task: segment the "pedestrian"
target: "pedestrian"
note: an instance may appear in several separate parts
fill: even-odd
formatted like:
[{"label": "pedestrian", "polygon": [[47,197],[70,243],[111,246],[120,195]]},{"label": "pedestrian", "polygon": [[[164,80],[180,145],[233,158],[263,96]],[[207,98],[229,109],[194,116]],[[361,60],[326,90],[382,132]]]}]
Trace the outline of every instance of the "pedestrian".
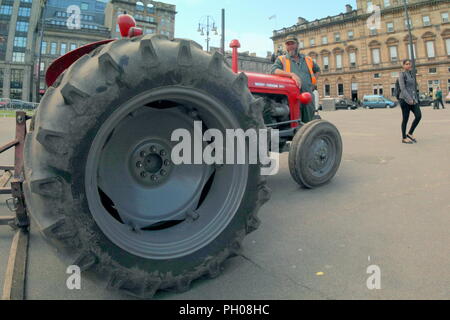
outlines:
[{"label": "pedestrian", "polygon": [[319,110],[320,103],[319,99],[320,101],[320,96],[316,85],[314,85],[313,92],[313,97],[315,109],[316,112],[320,111]]},{"label": "pedestrian", "polygon": [[441,104],[443,109],[445,109],[444,102],[443,104],[442,90],[438,87],[437,86],[436,93],[436,103],[435,101],[437,109],[439,109],[439,104]]},{"label": "pedestrian", "polygon": [[[420,108],[418,102],[418,98],[416,90],[417,86],[416,80],[412,72],[412,64],[410,59],[403,60],[403,72],[400,73],[399,78],[400,94],[399,94],[401,110],[402,110],[402,122],[401,126],[402,134],[402,143],[412,144],[417,142],[417,141],[413,134],[422,117]],[[410,112],[414,114],[415,118],[408,133],[406,133],[406,130],[409,118]]]},{"label": "pedestrian", "polygon": [[[317,85],[317,78],[321,68],[315,63],[311,57],[299,53],[298,49],[298,41],[296,37],[290,34],[285,40],[285,44],[287,53],[284,55],[278,57],[272,67],[271,72],[273,74],[293,79],[299,88],[301,93],[308,92],[312,95],[314,86]],[[315,111],[314,101],[311,101],[310,103],[301,107],[301,120],[305,123],[313,120]]]},{"label": "pedestrian", "polygon": [[431,96],[433,107],[433,109],[439,109],[439,107],[437,101],[436,95],[437,91],[437,88],[432,88]]}]

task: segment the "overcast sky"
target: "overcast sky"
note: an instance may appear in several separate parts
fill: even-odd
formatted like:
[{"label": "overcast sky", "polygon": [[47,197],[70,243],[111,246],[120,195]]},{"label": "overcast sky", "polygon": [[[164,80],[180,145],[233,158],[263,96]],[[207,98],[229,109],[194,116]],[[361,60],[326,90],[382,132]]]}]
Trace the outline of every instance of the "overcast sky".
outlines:
[{"label": "overcast sky", "polygon": [[[356,0],[286,0],[282,1],[266,0],[164,0],[163,2],[175,4],[177,12],[175,26],[175,37],[192,39],[206,48],[205,37],[201,37],[197,31],[199,20],[204,16],[209,15],[213,17],[219,29],[219,36],[211,36],[210,46],[220,47],[221,9],[226,9],[226,34],[225,41],[226,49],[232,39],[237,38],[241,44],[241,51],[256,52],[258,56],[266,56],[267,51],[273,51],[273,46],[271,38],[273,30],[294,25],[299,16],[312,20],[338,14],[345,11],[345,5],[349,4],[356,8]],[[268,19],[275,14],[276,18]]]}]

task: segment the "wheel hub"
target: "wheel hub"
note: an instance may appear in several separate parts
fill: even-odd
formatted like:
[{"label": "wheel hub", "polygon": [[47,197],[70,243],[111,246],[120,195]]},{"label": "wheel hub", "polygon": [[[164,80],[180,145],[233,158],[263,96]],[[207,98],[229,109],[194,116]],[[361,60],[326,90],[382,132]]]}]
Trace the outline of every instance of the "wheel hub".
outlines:
[{"label": "wheel hub", "polygon": [[170,160],[171,148],[162,141],[149,140],[137,146],[132,153],[130,160],[130,167],[132,174],[138,182],[150,186],[156,186],[162,184],[168,179],[173,168],[173,164]]}]

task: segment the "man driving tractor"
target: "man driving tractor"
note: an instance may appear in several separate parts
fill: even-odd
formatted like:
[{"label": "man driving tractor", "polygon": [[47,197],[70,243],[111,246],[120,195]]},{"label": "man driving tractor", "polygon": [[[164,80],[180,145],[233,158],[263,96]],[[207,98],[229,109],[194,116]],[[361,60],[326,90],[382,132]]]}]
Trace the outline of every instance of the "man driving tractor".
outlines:
[{"label": "man driving tractor", "polygon": [[[292,78],[297,83],[301,93],[308,92],[312,95],[314,88],[317,84],[317,78],[321,68],[315,63],[311,57],[302,54],[298,52],[298,39],[293,35],[289,35],[285,41],[286,50],[287,54],[278,57],[272,67],[271,72],[273,74],[285,77]],[[312,101],[301,108],[301,116],[302,122],[306,123],[312,120],[315,112],[314,102]]]}]

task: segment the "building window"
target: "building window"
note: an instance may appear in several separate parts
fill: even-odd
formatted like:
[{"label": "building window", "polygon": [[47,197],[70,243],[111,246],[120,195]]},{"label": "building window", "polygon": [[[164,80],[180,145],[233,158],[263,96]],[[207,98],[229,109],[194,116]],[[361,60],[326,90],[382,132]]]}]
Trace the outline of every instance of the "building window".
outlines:
[{"label": "building window", "polygon": [[434,41],[426,41],[426,45],[427,57],[430,58],[435,58],[435,54]]},{"label": "building window", "polygon": [[373,85],[373,94],[376,95],[383,95],[384,92],[383,87],[383,86],[379,84],[377,85]]},{"label": "building window", "polygon": [[376,28],[372,28],[369,30],[369,34],[372,36],[378,35],[377,34],[377,29]]},{"label": "building window", "polygon": [[390,0],[384,0],[384,7],[390,7],[390,4],[391,6]]},{"label": "building window", "polygon": [[387,25],[387,32],[390,33],[394,32],[395,31],[394,28],[394,24],[393,22],[389,22],[385,25]]},{"label": "building window", "polygon": [[57,48],[57,44],[56,42],[52,42],[51,45],[50,50],[50,54],[52,55],[56,55]]},{"label": "building window", "polygon": [[326,97],[330,97],[331,95],[331,91],[330,93],[331,89],[330,91],[331,88],[329,84],[325,84],[324,89],[324,96]]},{"label": "building window", "polygon": [[429,80],[428,83],[428,92],[431,93],[432,93],[435,88],[440,87],[440,80]]},{"label": "building window", "polygon": [[[20,69],[11,69],[10,82],[10,88],[13,89],[22,89],[23,83],[23,81],[24,71]],[[21,98],[21,94],[19,98],[16,99],[20,99]]]},{"label": "building window", "polygon": [[66,54],[67,50],[67,44],[65,43],[61,43],[60,50],[60,54],[62,55]]},{"label": "building window", "polygon": [[349,57],[350,67],[352,68],[356,67],[356,52],[351,52],[349,53]]},{"label": "building window", "polygon": [[338,96],[343,96],[344,94],[344,85],[341,83],[339,83],[338,86]]},{"label": "building window", "polygon": [[71,43],[70,46],[70,51],[72,51],[76,49],[77,47],[78,46],[74,43]]},{"label": "building window", "polygon": [[428,16],[424,16],[422,17],[423,23],[423,25],[426,26],[430,26],[431,24],[430,17]]},{"label": "building window", "polygon": [[448,55],[450,56],[450,38],[446,39],[445,40],[446,44],[446,48],[447,54]]},{"label": "building window", "polygon": [[396,62],[398,60],[398,56],[397,47],[395,46],[390,46],[389,49],[390,55],[390,59],[392,62]]},{"label": "building window", "polygon": [[328,37],[327,36],[323,36],[322,39],[322,44],[326,45],[327,43],[328,45]]},{"label": "building window", "polygon": [[328,56],[324,56],[323,59],[323,65],[324,71],[328,71],[329,69],[329,58]]},{"label": "building window", "polygon": [[442,22],[445,23],[449,22],[449,16],[448,12],[443,12],[445,13],[441,13]]},{"label": "building window", "polygon": [[82,2],[80,6],[81,10],[88,10],[89,8],[89,4],[84,2]]},{"label": "building window", "polygon": [[25,48],[27,43],[27,38],[25,37],[15,37],[14,40],[14,46],[17,47]]},{"label": "building window", "polygon": [[349,40],[353,40],[354,38],[354,31],[350,30],[349,32],[348,30],[348,38]]},{"label": "building window", "polygon": [[380,50],[379,48],[375,48],[373,49],[372,50],[372,63],[375,64],[380,64],[381,60],[380,59]]},{"label": "building window", "polygon": [[29,23],[27,22],[22,21],[18,21],[16,25],[16,31],[23,32],[27,32],[29,27]]},{"label": "building window", "polygon": [[7,5],[3,5],[1,6],[0,7],[0,15],[11,15],[12,11],[12,6]]},{"label": "building window", "polygon": [[47,52],[47,43],[46,41],[42,41],[41,52],[41,54],[46,54]]},{"label": "building window", "polygon": [[335,42],[339,42],[341,40],[340,33],[335,33],[334,36]]},{"label": "building window", "polygon": [[147,12],[151,14],[154,14],[154,5],[152,4],[147,4]]},{"label": "building window", "polygon": [[400,77],[399,76],[399,72],[391,72],[391,77],[396,78]]},{"label": "building window", "polygon": [[41,62],[40,65],[40,72],[43,72],[45,69],[45,62]]},{"label": "building window", "polygon": [[429,68],[429,74],[436,74],[437,72],[437,68],[435,67],[431,68]]},{"label": "building window", "polygon": [[25,53],[21,52],[13,52],[12,61],[15,62],[24,63],[25,61]]},{"label": "building window", "polygon": [[315,46],[315,40],[316,39],[312,38],[310,40],[310,45],[311,47]]},{"label": "building window", "polygon": [[336,54],[336,69],[338,70],[342,69],[342,54]]},{"label": "building window", "polygon": [[31,9],[32,8],[19,7],[18,16],[25,17],[30,17]]},{"label": "building window", "polygon": [[299,49],[303,49],[304,47],[304,41],[302,40],[300,41],[299,42]]},{"label": "building window", "polygon": [[136,4],[136,10],[141,11],[145,10],[144,9],[144,4],[142,2],[138,1]]},{"label": "building window", "polygon": [[450,79],[448,79],[448,92],[450,92]]},{"label": "building window", "polygon": [[374,76],[375,80],[376,79],[382,78],[381,77],[380,73],[375,73]]}]

